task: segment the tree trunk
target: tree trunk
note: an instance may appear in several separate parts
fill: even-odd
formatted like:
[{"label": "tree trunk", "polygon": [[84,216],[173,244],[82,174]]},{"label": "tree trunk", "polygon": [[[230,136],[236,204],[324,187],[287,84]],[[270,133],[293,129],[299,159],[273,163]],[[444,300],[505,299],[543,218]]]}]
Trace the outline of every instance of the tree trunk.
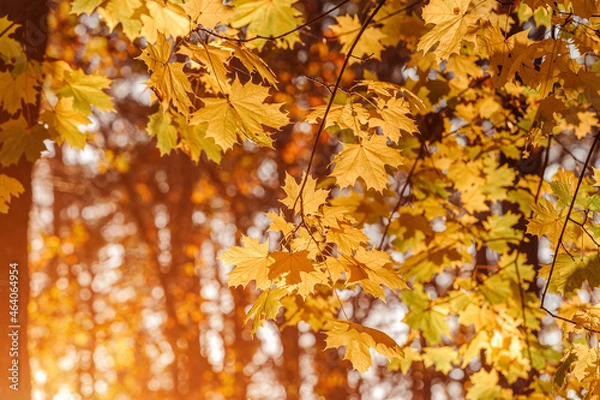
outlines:
[{"label": "tree trunk", "polygon": [[[27,308],[30,295],[28,261],[28,221],[32,202],[31,183],[32,164],[21,157],[20,163],[0,169],[0,173],[18,179],[26,191],[18,198],[13,198],[10,204],[9,214],[0,214],[0,368],[1,374],[0,399],[22,400],[31,398],[31,390],[29,357],[27,345]],[[5,16],[21,26],[13,35],[23,46],[28,58],[41,61],[45,53],[48,33],[47,20],[49,2],[45,0],[0,0],[0,18]],[[38,122],[39,94],[37,104],[27,106],[22,112],[30,126]],[[10,118],[4,110],[0,110],[0,123]]]},{"label": "tree trunk", "polygon": [[29,359],[27,344],[27,307],[29,299],[28,250],[28,218],[32,202],[31,189],[31,180],[32,164],[22,159],[18,165],[3,169],[1,172],[19,180],[23,185],[26,191],[18,198],[13,198],[10,204],[10,210],[8,214],[0,214],[0,356],[1,383],[0,388],[0,399],[22,400],[31,398]]}]

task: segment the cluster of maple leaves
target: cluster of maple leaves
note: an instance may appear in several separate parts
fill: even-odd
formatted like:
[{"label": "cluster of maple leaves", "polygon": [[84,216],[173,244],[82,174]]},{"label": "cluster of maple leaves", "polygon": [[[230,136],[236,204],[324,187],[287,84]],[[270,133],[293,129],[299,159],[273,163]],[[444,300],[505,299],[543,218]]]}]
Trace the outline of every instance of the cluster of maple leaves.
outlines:
[{"label": "cluster of maple leaves", "polygon": [[[246,141],[272,148],[277,132],[291,123],[282,103],[270,101],[278,89],[278,76],[260,54],[302,46],[301,33],[328,17],[327,36],[345,58],[334,84],[327,85],[322,104],[307,111],[301,121],[313,125],[314,145],[302,176],[285,175],[281,210],[268,213],[272,242],[249,237],[221,253],[220,260],[235,267],[229,275],[229,286],[252,286],[261,292],[247,315],[254,333],[266,320],[275,320],[281,309],[327,334],[327,347],[345,347],[345,358],[363,373],[372,365],[371,348],[388,358],[391,367],[407,372],[415,361],[446,374],[454,367],[466,368],[485,352],[485,367],[471,371],[467,399],[547,394],[555,388],[598,394],[592,336],[600,327],[598,308],[577,294],[584,290],[592,299],[600,282],[598,252],[600,203],[597,194],[598,172],[589,178],[598,104],[599,6],[591,1],[528,1],[506,4],[490,0],[432,0],[425,4],[400,0],[365,2],[365,11],[324,14],[306,22],[296,0],[240,0],[225,4],[219,0],[158,1],[75,0],[70,7],[73,14],[97,14],[110,29],[146,44],[139,56],[149,73],[147,84],[161,108],[149,117],[147,128],[162,155],[181,149],[197,162],[201,156],[218,163],[229,149]],[[0,162],[3,167],[17,162],[22,155],[34,162],[47,138],[81,149],[88,139],[77,126],[88,124],[93,105],[99,111],[114,111],[107,90],[111,80],[52,59],[41,63],[26,59],[20,45],[10,37],[15,28],[7,18],[0,19],[1,60],[10,67],[0,75],[0,104],[12,117],[0,127]],[[409,310],[404,321],[411,329],[408,341],[399,344],[383,332],[350,321],[339,292],[361,290],[381,300],[398,295]],[[577,171],[559,171],[550,185],[542,179],[547,161],[534,172],[517,167],[538,147],[551,148],[552,136],[573,136],[588,146],[588,158]],[[563,353],[541,343],[537,333],[551,328],[541,323],[545,310],[560,318],[565,338]],[[375,66],[392,49],[401,49],[408,57],[394,82],[380,79]],[[554,253],[552,261],[539,269],[521,248],[533,240],[525,231],[532,235],[547,238]],[[313,162],[321,135],[327,135],[339,146],[324,173],[313,174]],[[17,180],[0,174],[0,211],[6,212],[11,198],[24,190]],[[26,122],[23,105],[34,104],[41,90],[44,99],[39,123]],[[544,303],[548,289],[564,295],[559,311],[546,309]],[[363,79],[342,88],[344,73],[351,68]],[[477,261],[480,252],[487,253],[485,266]],[[536,277],[546,278],[547,284],[538,289]],[[435,282],[440,276],[452,282],[443,286]],[[328,313],[315,300],[326,299]],[[552,382],[540,377],[545,374],[556,377]]]}]

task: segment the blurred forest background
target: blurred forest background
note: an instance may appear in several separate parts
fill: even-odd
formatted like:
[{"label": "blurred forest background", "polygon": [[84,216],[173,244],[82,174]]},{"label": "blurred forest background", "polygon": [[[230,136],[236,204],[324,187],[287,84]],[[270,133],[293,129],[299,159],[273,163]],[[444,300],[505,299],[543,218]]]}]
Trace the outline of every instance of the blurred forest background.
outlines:
[{"label": "blurred forest background", "polygon": [[[599,394],[597,339],[592,333],[600,327],[597,276],[600,204],[596,196],[599,178],[586,178],[575,213],[584,221],[561,222],[557,215],[573,204],[588,166],[598,165],[594,150],[599,86],[600,25],[587,22],[598,16],[597,6],[574,2],[589,19],[567,12],[564,3],[531,0],[518,9],[518,2],[429,1],[429,21],[434,29],[424,24],[423,2],[390,1],[382,7],[376,25],[360,25],[385,2],[284,0],[293,27],[333,8],[336,10],[295,33],[304,44],[257,40],[260,55],[276,75],[278,90],[271,91],[269,103],[281,103],[291,122],[274,135],[273,149],[245,141],[224,153],[193,150],[175,132],[174,150],[163,156],[149,133],[149,116],[164,112],[146,84],[149,65],[137,57],[149,43],[143,38],[142,21],[155,22],[135,8],[170,11],[171,2],[77,0],[77,6],[84,10],[102,2],[105,13],[72,14],[73,1],[28,1],[49,7],[42,55],[58,71],[61,60],[76,70],[111,79],[109,92],[116,112],[94,111],[83,151],[48,141],[43,157],[34,164],[28,248],[30,288],[28,347],[30,350],[32,397],[36,400],[551,398],[556,389]],[[301,177],[309,164],[321,187],[336,187],[316,207],[346,202],[354,220],[333,217],[357,237],[344,243],[344,229],[329,243],[359,246],[368,258],[377,248],[386,250],[387,294],[410,284],[399,296],[385,294],[378,281],[365,291],[370,279],[363,261],[359,269],[339,271],[339,280],[311,283],[310,296],[293,295],[283,298],[284,310],[252,337],[250,324],[243,323],[258,294],[254,281],[244,287],[228,288],[229,270],[216,256],[231,246],[239,246],[244,234],[272,244],[281,238],[267,229],[272,222],[264,213],[280,210],[285,176]],[[171,55],[169,41],[165,65],[186,64],[183,78],[195,107],[228,95],[216,89],[220,67],[223,81],[250,83],[266,93],[263,71],[253,74],[230,43],[222,65],[194,64],[184,54]],[[338,318],[381,330],[403,346],[403,359],[373,353],[374,365],[363,376],[344,358],[344,349],[324,349]],[[375,186],[355,172],[346,184],[329,173],[343,146],[377,142],[397,157],[396,165],[381,157]],[[548,296],[548,312],[561,309],[565,326],[539,309],[551,259],[549,241],[538,241],[550,219],[572,269],[564,269]],[[466,30],[469,23],[486,34],[493,32],[499,44],[472,42],[463,44],[458,33],[450,44],[429,35],[449,21],[437,21],[434,8],[451,5],[445,16]],[[315,136],[325,106],[356,32],[365,33],[339,83],[336,120]],[[187,35],[191,46],[218,35],[197,29],[171,33],[175,38]],[[22,108],[30,127],[37,124],[40,98]],[[0,122],[20,118],[21,97],[16,96],[13,112],[0,110]],[[249,35],[250,21],[238,22],[238,30],[221,26],[219,33]],[[132,42],[124,32],[135,28],[110,16],[134,15],[129,22],[139,25]],[[360,80],[379,81],[367,90],[346,91]],[[176,126],[187,111],[174,105],[168,111]],[[547,215],[530,206],[543,197]],[[399,125],[373,117],[388,112]],[[18,4],[0,0],[2,12]],[[379,290],[386,303],[371,296]]]},{"label": "blurred forest background", "polygon": [[[95,139],[82,151],[54,145],[35,166],[33,185],[34,205],[31,216],[31,269],[30,342],[34,399],[68,400],[73,399],[273,399],[321,396],[328,399],[358,398],[358,393],[379,392],[371,398],[393,398],[416,390],[422,398],[430,398],[430,390],[446,390],[432,369],[416,367],[409,382],[398,373],[379,375],[377,367],[364,378],[335,350],[324,351],[324,335],[313,333],[306,324],[286,326],[281,332],[269,321],[253,340],[248,326],[243,323],[253,291],[227,288],[225,267],[215,259],[220,249],[239,242],[241,232],[261,236],[270,222],[263,213],[278,207],[279,186],[286,170],[298,176],[309,155],[312,130],[301,124],[291,124],[277,138],[273,151],[249,144],[229,151],[219,165],[201,158],[197,164],[181,151],[161,158],[154,142],[144,130],[149,116],[159,105],[150,106],[150,91],[141,83],[147,80],[146,65],[135,59],[139,48],[108,29],[96,15],[79,18],[71,14],[69,1],[55,3],[49,17],[50,32],[47,55],[87,70],[99,70],[116,81],[111,88],[117,113],[97,113],[90,131]],[[301,34],[305,45],[297,51],[262,52],[264,59],[278,74],[281,89],[274,101],[285,102],[293,121],[323,101],[324,82],[334,82],[344,54],[331,50],[323,30],[335,20],[327,18]],[[408,329],[399,322],[405,309],[391,298],[384,316],[370,312],[380,303],[364,293],[351,300],[361,304],[355,322],[370,318],[372,326],[394,320],[391,334],[401,341]],[[381,78],[392,80],[403,53],[396,49],[385,57],[387,63],[375,65]],[[309,16],[332,7],[329,2],[306,0],[299,5]],[[356,78],[350,70],[344,76],[344,85]],[[356,11],[357,4],[350,3],[342,11]],[[454,394],[463,390],[457,382]]]}]

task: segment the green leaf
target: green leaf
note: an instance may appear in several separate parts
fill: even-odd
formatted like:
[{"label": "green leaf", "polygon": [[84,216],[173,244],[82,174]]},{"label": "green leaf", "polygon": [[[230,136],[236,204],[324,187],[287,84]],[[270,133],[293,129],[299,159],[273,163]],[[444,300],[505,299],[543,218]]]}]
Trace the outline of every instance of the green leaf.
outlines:
[{"label": "green leaf", "polygon": [[449,326],[446,319],[445,310],[432,305],[428,297],[423,291],[421,287],[416,287],[412,290],[406,290],[402,292],[402,298],[409,310],[406,316],[405,321],[411,328],[421,330],[423,336],[431,346],[442,341],[442,336],[450,334]]},{"label": "green leaf", "polygon": [[556,370],[554,377],[554,381],[558,386],[562,386],[565,380],[566,375],[569,371],[571,366],[577,359],[576,355],[571,352],[564,361],[562,361],[560,365]]}]

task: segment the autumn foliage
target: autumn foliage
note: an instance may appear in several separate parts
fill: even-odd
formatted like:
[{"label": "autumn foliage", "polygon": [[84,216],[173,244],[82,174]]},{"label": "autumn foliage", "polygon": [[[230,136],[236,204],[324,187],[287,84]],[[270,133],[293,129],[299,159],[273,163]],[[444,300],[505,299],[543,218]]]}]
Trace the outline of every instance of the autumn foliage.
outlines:
[{"label": "autumn foliage", "polygon": [[[311,398],[464,398],[468,399],[599,398],[600,174],[597,161],[600,54],[600,2],[585,0],[428,0],[345,0],[332,3],[308,0],[78,0],[56,3],[48,15],[49,35],[45,59],[33,60],[15,34],[20,25],[0,17],[0,165],[6,168],[22,160],[37,161],[47,146],[52,149],[37,164],[33,190],[51,192],[53,201],[34,200],[30,255],[32,286],[30,341],[33,389],[50,397],[65,391],[86,398]],[[0,170],[0,213],[10,213],[10,203],[24,192],[23,183]],[[274,340],[279,350],[267,350]]]}]

